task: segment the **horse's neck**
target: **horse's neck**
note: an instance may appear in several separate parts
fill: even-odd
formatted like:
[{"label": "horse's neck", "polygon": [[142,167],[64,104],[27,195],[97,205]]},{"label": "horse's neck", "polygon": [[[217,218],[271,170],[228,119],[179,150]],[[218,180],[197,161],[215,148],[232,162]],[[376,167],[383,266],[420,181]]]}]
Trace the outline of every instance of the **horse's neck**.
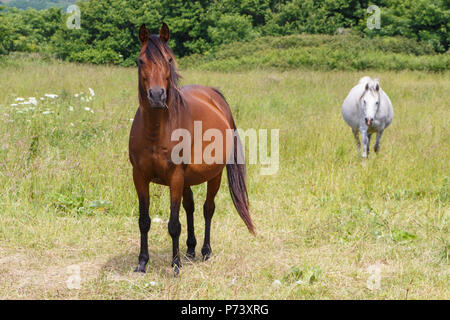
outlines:
[{"label": "horse's neck", "polygon": [[169,94],[169,100],[167,101],[168,109],[153,109],[149,107],[146,97],[139,96],[141,113],[143,125],[143,132],[146,138],[149,139],[154,143],[159,143],[164,145],[170,142],[172,131],[180,126],[181,118],[180,106],[175,101],[171,101],[171,97]]},{"label": "horse's neck", "polygon": [[148,108],[141,107],[141,112],[143,127],[143,133],[146,139],[149,139],[153,142],[163,142],[168,139],[167,136],[167,132],[170,132],[170,124],[169,117],[166,110],[158,109],[153,110]]}]

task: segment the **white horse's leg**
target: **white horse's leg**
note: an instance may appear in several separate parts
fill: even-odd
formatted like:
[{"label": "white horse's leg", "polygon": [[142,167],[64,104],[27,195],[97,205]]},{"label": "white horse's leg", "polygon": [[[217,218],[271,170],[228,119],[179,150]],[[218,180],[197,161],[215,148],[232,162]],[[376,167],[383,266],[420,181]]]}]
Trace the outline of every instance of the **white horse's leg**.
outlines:
[{"label": "white horse's leg", "polygon": [[377,153],[378,153],[380,146],[380,140],[382,135],[384,131],[384,129],[380,130],[377,133],[376,139],[376,143],[374,147],[374,151]]},{"label": "white horse's leg", "polygon": [[367,130],[361,130],[362,140],[363,147],[362,156],[363,158],[367,158],[368,157],[369,145],[370,141],[369,137],[367,133]]},{"label": "white horse's leg", "polygon": [[359,137],[359,130],[354,130],[352,129],[353,134],[356,142],[357,147],[357,151],[359,155],[361,145]]}]

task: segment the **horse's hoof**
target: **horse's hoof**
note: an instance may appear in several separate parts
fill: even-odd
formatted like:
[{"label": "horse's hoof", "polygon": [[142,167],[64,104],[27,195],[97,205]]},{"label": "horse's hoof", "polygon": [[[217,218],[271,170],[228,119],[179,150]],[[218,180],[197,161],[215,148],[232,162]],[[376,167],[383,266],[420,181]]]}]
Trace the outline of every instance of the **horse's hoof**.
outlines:
[{"label": "horse's hoof", "polygon": [[195,260],[195,252],[186,252],[186,258],[189,260],[193,260],[191,261]]},{"label": "horse's hoof", "polygon": [[181,261],[180,260],[178,256],[172,263],[172,268],[174,272],[174,276],[177,277],[179,275],[181,267],[182,267]]},{"label": "horse's hoof", "polygon": [[207,261],[210,257],[211,255],[211,251],[210,247],[205,247],[201,249],[203,250],[202,251],[203,261]]},{"label": "horse's hoof", "polygon": [[146,273],[145,269],[146,268],[141,266],[141,265],[139,265],[135,268],[134,272],[137,273],[141,273],[145,274]]},{"label": "horse's hoof", "polygon": [[203,254],[203,262],[204,262],[210,259],[211,254],[209,253],[205,253],[207,254]]},{"label": "horse's hoof", "polygon": [[174,277],[178,277],[180,272],[180,267],[176,265],[174,266],[173,267]]}]

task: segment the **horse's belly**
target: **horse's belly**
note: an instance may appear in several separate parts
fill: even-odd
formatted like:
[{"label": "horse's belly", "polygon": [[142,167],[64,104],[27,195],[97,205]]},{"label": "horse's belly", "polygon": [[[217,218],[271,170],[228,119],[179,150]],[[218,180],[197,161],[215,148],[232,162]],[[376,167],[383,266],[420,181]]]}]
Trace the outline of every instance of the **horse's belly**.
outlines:
[{"label": "horse's belly", "polygon": [[219,175],[223,170],[226,164],[214,164],[210,165],[204,164],[191,164],[186,167],[184,179],[185,185],[195,185],[203,183],[212,179]]}]

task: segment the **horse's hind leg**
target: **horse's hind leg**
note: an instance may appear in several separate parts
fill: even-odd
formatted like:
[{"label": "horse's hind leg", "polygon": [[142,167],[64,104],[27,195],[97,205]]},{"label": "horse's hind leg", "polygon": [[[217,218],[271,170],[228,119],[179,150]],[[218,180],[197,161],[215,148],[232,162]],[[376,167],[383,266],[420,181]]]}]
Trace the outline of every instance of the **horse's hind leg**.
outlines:
[{"label": "horse's hind leg", "polygon": [[354,130],[352,129],[353,134],[356,142],[358,154],[360,151],[360,149],[361,145],[359,135],[359,131],[358,129]]},{"label": "horse's hind leg", "polygon": [[210,235],[211,221],[214,213],[215,207],[214,199],[220,187],[222,174],[220,174],[214,178],[207,183],[207,195],[206,200],[203,207],[203,211],[205,220],[205,228],[204,243],[201,252],[202,252],[203,260],[205,261],[209,258],[211,254]]},{"label": "horse's hind leg", "polygon": [[186,254],[189,259],[195,259],[195,248],[197,243],[196,241],[194,229],[194,203],[192,190],[189,186],[185,186],[183,193],[183,199],[182,203],[184,208],[186,212],[187,224],[187,228],[188,234],[186,243],[187,247],[187,252]]}]

